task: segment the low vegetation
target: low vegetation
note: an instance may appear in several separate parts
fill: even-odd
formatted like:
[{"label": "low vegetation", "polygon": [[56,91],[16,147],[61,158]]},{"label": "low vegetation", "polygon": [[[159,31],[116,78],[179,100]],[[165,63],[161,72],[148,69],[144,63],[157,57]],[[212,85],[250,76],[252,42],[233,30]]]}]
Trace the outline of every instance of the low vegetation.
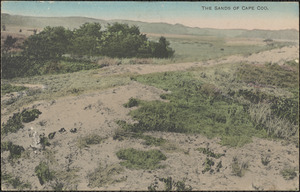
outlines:
[{"label": "low vegetation", "polygon": [[44,162],[40,162],[40,164],[39,165],[35,167],[35,173],[38,178],[41,185],[45,184],[47,182],[51,181],[54,177],[54,173],[51,171],[50,170],[48,164]]},{"label": "low vegetation", "polygon": [[[192,191],[192,187],[186,184],[185,182],[186,178],[181,181],[173,181],[175,180],[171,177],[166,177],[168,178],[158,178],[158,181],[155,182],[150,184],[150,186],[148,186],[148,191]],[[164,189],[159,189],[158,182],[159,181],[163,183],[164,183]]]},{"label": "low vegetation", "polygon": [[14,144],[10,141],[6,142],[1,142],[1,152],[4,151],[8,151],[10,152],[9,159],[15,159],[20,158],[22,154],[25,150],[22,146],[16,145]]},{"label": "low vegetation", "polygon": [[[1,185],[5,184],[6,185],[12,186],[13,189],[20,190],[28,190],[32,189],[32,185],[28,182],[25,182],[20,179],[20,177],[15,177],[12,175],[7,173],[3,173],[1,170]],[[3,189],[3,186],[2,187]]]},{"label": "low vegetation", "polygon": [[153,169],[162,168],[165,166],[158,163],[163,160],[166,160],[167,158],[161,151],[157,150],[152,150],[144,151],[138,150],[131,148],[128,149],[123,149],[119,150],[116,154],[119,159],[123,160],[125,160],[120,163],[121,165],[131,169]]},{"label": "low vegetation", "polygon": [[127,104],[126,102],[123,106],[127,108],[129,108],[134,107],[139,105],[140,101],[134,98],[130,98]]},{"label": "low vegetation", "polygon": [[231,166],[232,170],[232,174],[239,177],[243,177],[244,176],[246,171],[247,171],[249,166],[247,162],[243,162],[241,163],[236,156],[235,158],[234,156]]},{"label": "low vegetation", "polygon": [[217,159],[223,156],[225,156],[225,154],[221,154],[215,153],[211,150],[208,148],[198,148],[197,150],[203,153],[204,155],[205,153],[208,157],[212,157]]},{"label": "low vegetation", "polygon": [[102,136],[94,134],[92,134],[82,137],[80,137],[77,142],[77,144],[80,149],[83,148],[91,146],[89,145],[93,145],[100,144],[104,140],[106,139],[102,137]]},{"label": "low vegetation", "polygon": [[22,91],[27,90],[29,89],[23,86],[16,86],[9,84],[1,84],[1,95],[4,95],[9,93]]},{"label": "low vegetation", "polygon": [[295,168],[290,167],[287,167],[283,168],[280,172],[280,173],[285,180],[290,180],[294,179],[297,175],[296,170],[295,172]]},{"label": "low vegetation", "polygon": [[26,123],[33,121],[37,118],[38,118],[41,113],[38,109],[25,109],[20,113],[14,113],[13,116],[10,117],[6,123],[2,123],[2,127],[1,128],[3,132],[4,133],[6,134],[10,132],[14,133],[18,131],[20,129],[24,127],[23,122]]},{"label": "low vegetation", "polygon": [[121,174],[124,170],[124,168],[119,165],[112,164],[105,167],[104,167],[100,164],[94,171],[94,172],[89,173],[87,177],[89,182],[88,186],[92,188],[99,187],[100,187],[113,184],[119,182],[125,181],[126,179],[126,177],[124,177],[120,176],[120,172]]}]

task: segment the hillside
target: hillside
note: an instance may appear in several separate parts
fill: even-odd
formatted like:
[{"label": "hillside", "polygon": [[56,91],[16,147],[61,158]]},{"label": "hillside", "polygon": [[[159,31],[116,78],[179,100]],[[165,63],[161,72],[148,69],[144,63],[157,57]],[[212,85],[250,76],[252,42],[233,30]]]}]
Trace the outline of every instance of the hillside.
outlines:
[{"label": "hillside", "polygon": [[37,28],[43,28],[47,26],[63,26],[70,29],[77,28],[81,25],[87,22],[95,22],[99,23],[104,27],[108,23],[118,22],[123,23],[127,23],[130,25],[137,25],[143,33],[170,34],[194,35],[205,36],[231,37],[252,38],[269,38],[276,39],[295,40],[299,39],[299,31],[295,30],[275,30],[277,31],[269,30],[259,30],[229,29],[214,29],[206,28],[188,27],[181,24],[177,24],[157,23],[150,23],[137,21],[119,20],[105,20],[83,17],[36,17],[28,16],[12,15],[3,13],[1,16],[1,23],[8,26],[28,27]]}]

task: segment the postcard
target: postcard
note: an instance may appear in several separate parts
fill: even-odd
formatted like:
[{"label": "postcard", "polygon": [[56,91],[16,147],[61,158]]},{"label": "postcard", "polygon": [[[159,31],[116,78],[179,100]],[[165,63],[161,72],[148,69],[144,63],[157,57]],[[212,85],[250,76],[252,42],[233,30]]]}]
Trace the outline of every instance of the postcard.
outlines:
[{"label": "postcard", "polygon": [[64,190],[71,191],[187,191],[286,190],[299,190],[299,3],[295,1],[284,2],[180,1],[17,1],[1,1],[1,190],[60,191]]}]

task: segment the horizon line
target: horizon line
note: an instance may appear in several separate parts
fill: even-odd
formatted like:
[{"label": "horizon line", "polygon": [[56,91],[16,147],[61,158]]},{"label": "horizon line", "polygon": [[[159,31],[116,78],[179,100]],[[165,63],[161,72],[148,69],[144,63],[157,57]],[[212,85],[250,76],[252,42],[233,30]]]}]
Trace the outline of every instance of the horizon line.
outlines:
[{"label": "horizon line", "polygon": [[[103,19],[94,17],[84,16],[43,16],[25,15],[14,14],[2,12],[1,15],[4,14],[15,16],[31,17],[44,18],[66,18],[77,17],[91,19],[107,21],[121,20],[122,21],[130,21],[146,23],[153,24],[162,24],[177,25],[181,25],[185,27],[203,29],[208,29],[227,30],[245,30],[249,31],[256,30],[275,31],[286,30],[295,30],[299,32],[299,26],[298,29],[294,28],[290,28],[274,29],[269,29],[255,28],[251,29],[243,28],[222,28],[206,27],[190,26],[180,23],[174,23],[176,24],[166,22],[164,21],[144,21],[140,20],[122,19]],[[2,18],[1,19],[2,21]]]}]

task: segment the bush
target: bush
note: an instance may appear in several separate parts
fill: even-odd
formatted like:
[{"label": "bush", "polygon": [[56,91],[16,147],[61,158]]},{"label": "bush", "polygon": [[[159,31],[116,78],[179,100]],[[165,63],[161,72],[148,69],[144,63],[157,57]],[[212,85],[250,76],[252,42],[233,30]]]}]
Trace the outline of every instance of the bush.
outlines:
[{"label": "bush", "polygon": [[140,101],[134,98],[130,98],[128,102],[129,103],[124,104],[123,106],[127,108],[129,108],[134,107],[139,105]]},{"label": "bush", "polygon": [[156,150],[142,151],[131,148],[127,149],[125,149],[119,150],[116,154],[119,159],[126,160],[120,163],[122,165],[128,168],[137,169],[152,169],[163,168],[164,166],[158,164],[162,160],[166,160],[167,157],[160,151]]},{"label": "bush", "polygon": [[42,185],[46,182],[51,181],[53,178],[54,177],[52,172],[50,170],[48,166],[45,162],[40,162],[40,164],[39,165],[35,167],[35,173],[37,176],[41,185]]},{"label": "bush", "polygon": [[12,186],[13,188],[18,190],[31,189],[32,187],[30,183],[29,182],[25,182],[23,181],[18,177],[14,177],[10,174],[4,173],[1,170],[1,185],[4,184],[8,184]]},{"label": "bush", "polygon": [[12,117],[9,118],[7,122],[2,124],[2,128],[4,133],[6,134],[10,132],[14,133],[18,131],[20,129],[24,127],[24,125],[22,123],[21,117],[22,117],[20,113],[14,113]]},{"label": "bush", "polygon": [[1,151],[9,151],[10,153],[9,158],[12,159],[20,158],[23,151],[24,153],[25,149],[21,146],[17,145],[14,145],[12,142],[8,141],[10,142],[5,142],[1,143]]},{"label": "bush", "polygon": [[4,133],[6,134],[10,132],[14,133],[18,131],[20,129],[24,127],[25,126],[21,123],[23,122],[27,122],[26,123],[33,121],[37,118],[38,118],[41,113],[38,109],[32,109],[28,110],[24,109],[21,113],[14,113],[13,116],[9,118],[7,122],[2,124],[2,128]]},{"label": "bush", "polygon": [[38,109],[32,109],[28,110],[23,110],[21,114],[22,119],[22,123],[23,122],[27,123],[33,121],[37,118],[38,118],[41,113]]}]

